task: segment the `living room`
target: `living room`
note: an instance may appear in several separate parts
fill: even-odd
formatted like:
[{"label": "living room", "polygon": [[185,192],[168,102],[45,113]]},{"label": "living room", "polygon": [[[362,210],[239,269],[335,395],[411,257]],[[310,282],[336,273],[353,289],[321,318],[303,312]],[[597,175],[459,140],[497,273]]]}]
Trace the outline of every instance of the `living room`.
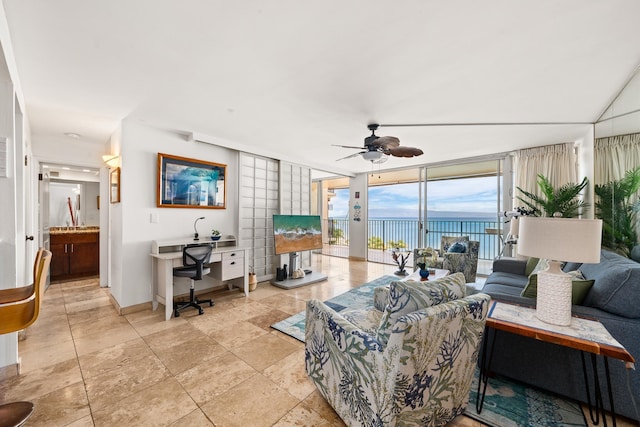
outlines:
[{"label": "living room", "polygon": [[[8,84],[0,98],[13,113],[1,127],[9,135],[11,171],[0,192],[12,217],[2,227],[3,255],[8,267],[0,288],[9,288],[30,281],[30,267],[37,246],[24,241],[24,234],[43,242],[38,226],[37,179],[39,162],[100,168],[101,257],[99,282],[110,304],[126,315],[148,311],[152,301],[153,276],[149,254],[152,241],[193,235],[195,219],[205,216],[196,226],[205,237],[212,228],[236,237],[255,252],[248,264],[257,269],[260,282],[269,280],[283,260],[256,255],[269,244],[265,237],[261,248],[248,233],[242,209],[248,196],[242,185],[242,169],[248,159],[279,164],[278,174],[287,168],[291,182],[318,181],[317,174],[348,177],[352,202],[359,191],[364,207],[370,172],[450,164],[547,145],[579,142],[580,177],[589,176],[591,189],[597,183],[593,148],[595,138],[639,132],[637,79],[632,78],[638,64],[637,30],[631,21],[638,5],[624,1],[610,5],[498,6],[494,9],[465,3],[475,16],[462,18],[450,6],[412,5],[418,12],[412,18],[409,7],[378,6],[362,15],[365,4],[345,11],[342,19],[335,12],[314,7],[306,12],[295,7],[251,8],[251,18],[239,28],[225,25],[225,37],[235,37],[239,44],[222,54],[214,65],[195,60],[185,72],[184,61],[171,61],[188,42],[189,24],[173,32],[142,30],[118,20],[120,10],[106,6],[102,13],[84,11],[82,6],[48,6],[4,0],[2,14],[3,80]],[[163,209],[156,204],[158,152],[227,165],[226,209]],[[348,263],[305,255],[315,268],[338,269],[329,274],[334,290],[318,299],[384,274],[394,267],[367,264],[366,214],[359,223],[352,222]],[[412,158],[392,158],[383,166],[356,158],[336,161],[355,152],[332,144],[357,146],[369,134],[366,125],[374,120],[383,123],[377,134],[399,136],[402,146],[420,147],[426,154]],[[407,20],[417,26],[425,19],[434,32],[448,35],[451,46],[424,53],[430,59],[417,64],[409,60],[432,34],[406,35]],[[314,30],[304,48],[290,43],[302,28],[293,24],[280,34],[267,31],[279,16],[296,16]],[[120,203],[109,203],[109,166],[102,161],[103,154],[116,158],[121,172]],[[60,44],[66,37],[75,41],[60,48],[69,68],[43,62],[43,52],[54,52],[45,41],[47,31]],[[192,14],[163,5],[155,12],[170,29],[169,16],[189,22],[195,19],[202,34],[209,25]],[[145,86],[134,65],[150,51],[159,54],[143,67],[149,80],[157,71],[159,81],[149,81],[145,94],[128,84]],[[0,366],[16,366],[19,354],[16,335],[0,338],[7,351]],[[203,15],[220,16],[216,21],[236,22],[248,10],[238,7],[226,12],[208,9]],[[158,88],[171,85],[170,73],[186,85],[171,89],[182,95],[170,102],[162,99]],[[188,107],[209,81],[234,82],[201,95],[205,103]],[[549,16],[557,16],[552,36],[531,36]],[[85,22],[80,30],[58,33],[48,16],[73,28],[73,18]],[[313,199],[308,193],[304,209],[276,207],[277,213],[309,213]],[[272,47],[268,55],[244,43],[256,42],[263,34]],[[97,30],[121,26],[125,31],[110,41]],[[131,6],[130,16],[142,17],[150,7],[141,3]],[[305,65],[284,63],[284,58],[303,51]],[[262,84],[276,87],[288,80],[295,80],[282,92],[267,92]],[[108,103],[119,92],[130,93],[127,102]],[[341,38],[354,37],[349,49],[337,51]],[[101,64],[112,76],[88,76]],[[96,56],[84,64],[76,56],[96,50]],[[61,94],[44,93],[56,87],[68,101],[50,101]],[[346,279],[340,274],[349,269],[366,270]],[[457,20],[438,23],[435,16],[457,16]],[[335,34],[319,22],[338,22]],[[368,39],[386,25],[389,35]],[[76,90],[90,94],[93,101],[81,100]],[[449,55],[459,44],[466,56]],[[36,75],[34,69],[49,70],[51,76]],[[231,68],[238,55],[248,61]],[[293,79],[304,68],[306,80]],[[27,156],[29,169],[17,168]],[[406,40],[406,51],[393,48]],[[259,73],[247,57],[260,63]],[[63,134],[72,132],[81,136],[78,140]],[[542,72],[555,67],[559,70],[549,75]],[[83,78],[97,84],[84,87]],[[564,29],[569,20],[581,22]],[[92,113],[91,106],[105,103]],[[97,49],[106,42],[110,50]],[[150,34],[160,39],[153,45]],[[206,43],[197,47],[207,53]],[[33,43],[34,52],[24,48]],[[211,122],[225,122],[228,128]]]}]

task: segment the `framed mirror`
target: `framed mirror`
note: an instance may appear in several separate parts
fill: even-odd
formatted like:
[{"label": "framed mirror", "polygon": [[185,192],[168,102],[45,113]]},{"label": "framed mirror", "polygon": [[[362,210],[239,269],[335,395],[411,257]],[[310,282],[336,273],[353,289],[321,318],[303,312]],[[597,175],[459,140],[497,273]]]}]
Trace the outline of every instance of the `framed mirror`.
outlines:
[{"label": "framed mirror", "polygon": [[120,203],[120,184],[121,180],[120,176],[121,172],[120,166],[110,171],[110,203]]},{"label": "framed mirror", "polygon": [[169,155],[162,153],[158,153],[158,159],[157,180],[158,184],[157,193],[157,206],[173,208],[195,208],[226,209],[226,165],[212,162]]}]

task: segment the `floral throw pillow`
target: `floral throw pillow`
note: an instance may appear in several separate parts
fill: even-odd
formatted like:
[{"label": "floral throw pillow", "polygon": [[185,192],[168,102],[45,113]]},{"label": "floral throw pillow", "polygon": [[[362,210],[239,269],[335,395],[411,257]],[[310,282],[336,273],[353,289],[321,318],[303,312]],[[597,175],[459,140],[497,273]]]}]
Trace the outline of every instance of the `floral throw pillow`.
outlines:
[{"label": "floral throw pillow", "polygon": [[465,297],[466,293],[466,282],[464,274],[460,273],[456,273],[433,281],[420,282],[408,280],[409,281],[395,281],[390,284],[388,296],[388,301],[378,327],[378,340],[386,345],[395,323],[398,318],[406,314],[425,308],[445,302]]}]

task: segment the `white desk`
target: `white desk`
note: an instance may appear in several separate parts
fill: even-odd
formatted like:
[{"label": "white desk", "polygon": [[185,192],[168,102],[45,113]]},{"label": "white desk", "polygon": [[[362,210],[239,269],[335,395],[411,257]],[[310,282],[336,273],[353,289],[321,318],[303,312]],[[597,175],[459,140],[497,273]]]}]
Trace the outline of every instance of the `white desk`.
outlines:
[{"label": "white desk", "polygon": [[195,241],[191,238],[187,238],[158,241],[152,241],[151,254],[152,264],[153,297],[152,302],[153,310],[157,309],[158,303],[165,304],[165,320],[169,320],[173,312],[173,279],[173,266],[182,266],[182,248],[188,244],[211,244],[213,249],[209,266],[211,270],[208,276],[220,284],[227,282],[228,288],[232,289],[237,282],[242,282],[244,294],[248,297],[248,266],[245,260],[245,253],[246,249],[235,246],[236,240],[232,235],[213,242],[208,238]]}]

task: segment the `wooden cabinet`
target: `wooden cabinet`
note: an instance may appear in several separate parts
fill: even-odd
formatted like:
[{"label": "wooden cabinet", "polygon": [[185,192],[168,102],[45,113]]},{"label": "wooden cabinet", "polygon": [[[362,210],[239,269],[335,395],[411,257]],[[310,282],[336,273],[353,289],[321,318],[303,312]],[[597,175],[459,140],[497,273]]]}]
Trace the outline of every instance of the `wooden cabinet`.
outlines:
[{"label": "wooden cabinet", "polygon": [[51,263],[51,280],[60,280],[90,276],[99,274],[99,232],[83,233],[66,232],[59,234],[52,234],[50,238],[50,248],[53,255]]}]

